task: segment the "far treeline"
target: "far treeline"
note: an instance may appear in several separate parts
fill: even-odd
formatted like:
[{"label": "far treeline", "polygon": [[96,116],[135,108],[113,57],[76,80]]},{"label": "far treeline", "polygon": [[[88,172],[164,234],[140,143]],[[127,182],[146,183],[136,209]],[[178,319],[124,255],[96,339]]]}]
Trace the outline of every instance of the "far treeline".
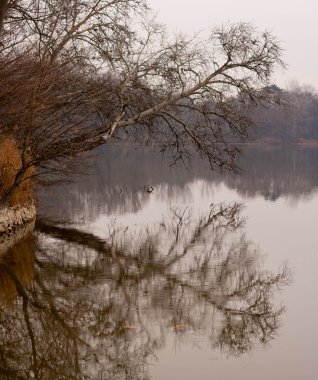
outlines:
[{"label": "far treeline", "polygon": [[232,141],[244,142],[254,135],[255,123],[251,109],[281,103],[278,92],[264,91],[271,83],[271,77],[277,66],[284,66],[281,57],[281,48],[275,37],[267,31],[260,31],[248,23],[228,24],[212,29],[208,38],[203,40],[196,36],[168,35],[164,26],[155,19],[144,0],[0,0],[0,207],[30,203],[33,199],[32,186],[54,181],[74,172],[88,152],[116,137],[132,137],[138,141],[156,142],[169,152],[174,161],[187,159],[195,151],[208,161],[212,170],[236,171],[240,146]]},{"label": "far treeline", "polygon": [[258,128],[254,131],[253,140],[258,141],[272,143],[318,143],[318,95],[315,89],[309,86],[302,86],[296,83],[293,83],[288,86],[288,89],[282,89],[275,85],[267,86],[263,91],[278,95],[281,105],[274,104],[264,107],[255,106],[250,109],[250,115],[258,125]]}]

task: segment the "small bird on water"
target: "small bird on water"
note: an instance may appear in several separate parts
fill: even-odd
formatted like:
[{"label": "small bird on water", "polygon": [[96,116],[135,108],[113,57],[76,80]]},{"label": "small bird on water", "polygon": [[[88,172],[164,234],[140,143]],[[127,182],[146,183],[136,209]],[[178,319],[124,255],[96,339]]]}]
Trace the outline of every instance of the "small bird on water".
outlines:
[{"label": "small bird on water", "polygon": [[144,188],[145,192],[150,193],[151,193],[155,190],[154,189],[151,185],[147,184],[149,185],[145,185]]}]

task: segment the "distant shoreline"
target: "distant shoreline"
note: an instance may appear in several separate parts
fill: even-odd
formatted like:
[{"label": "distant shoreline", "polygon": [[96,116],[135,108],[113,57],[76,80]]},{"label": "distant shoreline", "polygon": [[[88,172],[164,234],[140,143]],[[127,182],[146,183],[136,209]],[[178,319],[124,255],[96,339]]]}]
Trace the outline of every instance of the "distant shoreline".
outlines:
[{"label": "distant shoreline", "polygon": [[318,140],[300,140],[298,141],[287,142],[281,141],[261,141],[241,142],[236,143],[234,142],[229,144],[233,144],[241,146],[247,145],[250,146],[292,146],[313,147],[318,147]]},{"label": "distant shoreline", "polygon": [[[225,143],[229,145],[244,146],[290,146],[313,147],[318,147],[318,140],[301,140],[289,142],[275,140],[254,140],[256,141],[236,142],[232,141]],[[111,141],[103,146],[116,145],[114,146],[120,145],[124,147],[130,146],[134,147],[157,147],[161,145],[159,142],[153,143],[132,142],[116,141]],[[217,144],[219,143],[214,143]]]}]

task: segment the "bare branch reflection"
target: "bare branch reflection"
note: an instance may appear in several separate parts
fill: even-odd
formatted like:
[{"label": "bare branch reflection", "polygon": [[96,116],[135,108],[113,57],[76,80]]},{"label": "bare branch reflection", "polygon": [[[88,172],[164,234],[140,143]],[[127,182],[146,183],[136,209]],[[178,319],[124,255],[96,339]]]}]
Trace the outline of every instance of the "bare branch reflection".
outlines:
[{"label": "bare branch reflection", "polygon": [[311,199],[317,191],[318,185],[318,175],[316,169],[316,164],[318,160],[318,150],[313,148],[274,146],[246,146],[241,162],[242,172],[240,176],[226,175],[221,176],[211,170],[199,159],[193,158],[190,168],[178,167],[169,168],[168,158],[159,154],[154,147],[141,148],[137,147],[130,147],[106,146],[96,157],[92,158],[92,165],[89,175],[84,176],[74,183],[62,188],[45,188],[40,195],[41,202],[44,214],[60,218],[65,217],[71,220],[94,220],[101,214],[115,214],[119,215],[140,210],[148,203],[150,194],[144,191],[144,184],[150,183],[155,189],[154,196],[165,201],[173,199],[187,203],[191,202],[193,195],[192,183],[200,181],[205,184],[202,190],[207,191],[213,196],[212,190],[223,183],[228,188],[233,189],[245,198],[252,198],[260,196],[269,201],[274,201],[280,198],[285,198],[293,204]]},{"label": "bare branch reflection", "polygon": [[262,258],[256,246],[245,237],[240,216],[241,205],[235,204],[230,206],[213,205],[205,217],[196,218],[193,211],[176,207],[158,224],[139,232],[113,224],[109,229],[109,238],[104,241],[90,233],[38,220],[36,234],[25,238],[7,252],[0,263],[1,298],[0,323],[0,374],[3,379],[134,379],[148,379],[148,363],[154,359],[158,350],[164,347],[167,336],[173,334],[179,340],[190,331],[208,336],[212,346],[231,355],[238,355],[251,351],[256,344],[265,344],[276,335],[284,308],[274,304],[274,290],[289,283],[289,274],[286,267],[276,274],[262,270]]}]

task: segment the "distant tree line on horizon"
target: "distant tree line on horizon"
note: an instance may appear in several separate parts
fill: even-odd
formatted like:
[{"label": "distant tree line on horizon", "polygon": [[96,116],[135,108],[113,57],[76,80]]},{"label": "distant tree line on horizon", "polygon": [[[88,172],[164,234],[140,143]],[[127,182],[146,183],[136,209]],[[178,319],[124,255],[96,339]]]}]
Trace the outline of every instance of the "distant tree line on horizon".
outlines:
[{"label": "distant tree line on horizon", "polygon": [[[246,125],[246,132],[245,136],[232,134],[230,129],[234,126],[227,120],[224,124],[224,120],[218,115],[219,111],[219,105],[214,103],[212,99],[207,98],[202,106],[209,115],[209,118],[213,120],[214,125],[218,125],[228,142],[237,143],[251,142],[276,143],[298,143],[315,142],[318,138],[318,93],[314,88],[308,85],[301,85],[296,82],[291,82],[286,89],[280,87],[275,84],[267,86],[260,90],[259,95],[259,99],[264,98],[264,102],[255,102],[253,98],[245,95],[247,94],[238,94],[229,99],[227,104],[223,104],[222,114],[227,113],[226,108],[232,113],[231,117],[236,114]],[[145,130],[136,126],[134,135],[123,130],[116,131],[114,140],[121,141],[125,140],[130,143],[134,142],[145,143],[162,142],[161,136],[166,136],[167,130],[172,126],[177,127],[178,123],[170,120],[168,125],[167,121],[162,119],[157,121],[156,128],[156,140],[153,135],[149,135],[149,130]],[[198,118],[189,107],[183,113],[183,117],[191,121]]]},{"label": "distant tree line on horizon", "polygon": [[[144,1],[132,0],[99,1],[19,0],[0,3],[0,173],[0,206],[12,206],[28,204],[34,200],[33,186],[66,178],[83,166],[81,161],[87,159],[87,152],[116,139],[160,145],[162,150],[169,152],[172,162],[190,160],[195,152],[207,161],[211,169],[223,172],[239,172],[237,161],[242,149],[241,144],[252,140],[290,142],[306,139],[316,139],[317,97],[314,91],[298,86],[286,91],[270,84],[272,75],[277,67],[285,67],[281,57],[281,47],[272,34],[260,31],[248,23],[231,24],[214,28],[207,41],[181,36],[168,37],[164,26],[157,22]],[[138,20],[141,30],[135,27]]]},{"label": "distant tree line on horizon", "polygon": [[[208,162],[212,170],[239,171],[236,162],[241,150],[232,141],[246,141],[255,123],[244,112],[249,98],[259,105],[274,101],[262,89],[270,84],[272,75],[277,67],[285,67],[281,57],[282,50],[275,36],[248,23],[229,24],[213,28],[207,39],[177,35],[169,36],[164,25],[157,21],[145,0],[69,0],[13,0],[0,2],[0,206],[14,206],[32,202],[34,196],[28,190],[42,181],[54,181],[62,176],[67,177],[82,165],[81,158],[86,159],[86,153],[120,135],[138,139],[147,137],[147,141],[160,145],[168,151],[174,161],[190,159],[195,151]],[[25,193],[21,189],[29,180]]]},{"label": "distant tree line on horizon", "polygon": [[257,141],[286,143],[307,142],[311,140],[318,140],[318,94],[313,87],[306,85],[300,85],[296,83],[292,83],[287,89],[282,89],[275,85],[264,88],[264,91],[272,92],[277,94],[281,100],[282,105],[272,104],[266,107],[260,107],[257,105],[251,110],[254,119],[259,126],[255,131],[254,138]]}]

